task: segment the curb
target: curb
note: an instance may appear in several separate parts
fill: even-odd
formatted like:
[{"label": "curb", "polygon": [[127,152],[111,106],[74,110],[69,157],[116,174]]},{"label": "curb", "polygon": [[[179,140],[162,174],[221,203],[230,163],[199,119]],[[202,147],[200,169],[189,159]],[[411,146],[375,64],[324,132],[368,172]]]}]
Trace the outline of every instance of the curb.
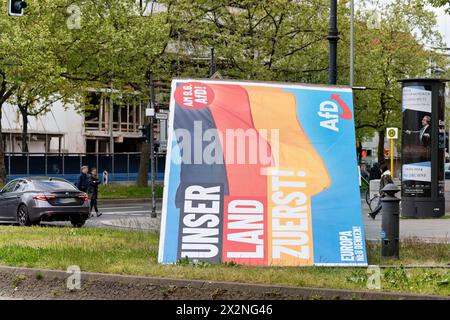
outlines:
[{"label": "curb", "polygon": [[[138,203],[151,203],[151,199],[145,198],[118,198],[114,199],[98,199],[98,204],[100,205],[115,204],[119,204]],[[156,198],[157,203],[158,202],[162,201],[162,198]]]},{"label": "curb", "polygon": [[[103,220],[99,223],[107,227],[111,227],[126,230],[148,231],[153,232],[159,232],[160,230],[160,226],[156,225],[150,228],[136,228],[136,227],[124,224],[116,223],[111,222],[116,220]],[[161,212],[157,212],[157,218],[150,218],[153,219],[161,219]]]},{"label": "curb", "polygon": [[[222,291],[235,294],[252,292],[251,293],[267,299],[323,299],[327,300],[332,299],[348,299],[379,300],[383,299],[408,300],[450,300],[449,296],[424,295],[400,293],[358,291],[338,289],[317,288],[253,284],[213,281],[191,280],[123,275],[117,275],[88,272],[82,272],[81,277],[83,282],[88,282],[89,289],[93,288],[97,285],[122,285],[123,290],[119,293],[127,295],[127,290],[131,291],[137,287],[148,286],[152,287],[175,288],[190,290],[195,289],[210,292],[218,292]],[[37,269],[18,267],[0,267],[0,274],[18,275],[19,274],[36,277],[39,275],[53,283],[56,279],[66,281],[69,275],[64,271],[44,269]],[[107,299],[120,299],[120,295],[112,297],[90,297],[88,298]]]}]

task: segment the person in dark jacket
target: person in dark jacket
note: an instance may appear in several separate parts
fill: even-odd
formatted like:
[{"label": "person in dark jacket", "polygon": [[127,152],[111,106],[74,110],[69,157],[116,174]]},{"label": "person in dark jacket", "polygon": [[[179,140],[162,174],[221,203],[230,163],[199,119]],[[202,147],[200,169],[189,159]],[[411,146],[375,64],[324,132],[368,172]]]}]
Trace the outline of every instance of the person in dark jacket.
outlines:
[{"label": "person in dark jacket", "polygon": [[379,163],[375,163],[370,170],[369,175],[369,180],[380,179],[381,177],[382,171],[381,173],[380,165]]},{"label": "person in dark jacket", "polygon": [[92,210],[94,209],[96,213],[96,216],[99,217],[103,214],[99,212],[97,203],[98,195],[98,187],[101,183],[98,177],[97,170],[96,168],[91,169],[91,173],[89,181],[88,194],[90,201],[90,212],[92,217]]},{"label": "person in dark jacket", "polygon": [[88,166],[82,166],[80,175],[76,184],[76,186],[80,191],[87,192],[89,185],[89,179],[88,170],[89,170]]}]

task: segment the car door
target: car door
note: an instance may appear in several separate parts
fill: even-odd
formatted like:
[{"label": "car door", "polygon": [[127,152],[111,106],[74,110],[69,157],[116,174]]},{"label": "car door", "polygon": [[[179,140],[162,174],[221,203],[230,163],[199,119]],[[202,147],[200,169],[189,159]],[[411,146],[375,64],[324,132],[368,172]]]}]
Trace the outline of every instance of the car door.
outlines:
[{"label": "car door", "polygon": [[10,201],[11,208],[9,212],[11,214],[8,216],[11,220],[15,220],[17,219],[17,215],[18,207],[21,202],[22,198],[21,200],[23,194],[27,188],[27,181],[25,180],[18,180],[18,181],[15,185],[13,191],[11,192]]},{"label": "car door", "polygon": [[17,196],[14,193],[15,188],[19,180],[13,180],[6,185],[1,191],[0,196],[0,221],[8,221],[15,220],[16,213],[16,209],[14,206],[17,200]]}]

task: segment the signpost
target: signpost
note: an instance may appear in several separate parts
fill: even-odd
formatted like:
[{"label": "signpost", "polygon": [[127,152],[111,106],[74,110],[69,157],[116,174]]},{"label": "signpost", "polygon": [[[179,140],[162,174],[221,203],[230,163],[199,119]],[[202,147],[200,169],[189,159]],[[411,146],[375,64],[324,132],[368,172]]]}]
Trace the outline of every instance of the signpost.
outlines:
[{"label": "signpost", "polygon": [[398,139],[398,128],[392,127],[386,129],[387,136],[390,141],[390,164],[391,176],[394,177],[395,170],[394,165],[394,140]]}]

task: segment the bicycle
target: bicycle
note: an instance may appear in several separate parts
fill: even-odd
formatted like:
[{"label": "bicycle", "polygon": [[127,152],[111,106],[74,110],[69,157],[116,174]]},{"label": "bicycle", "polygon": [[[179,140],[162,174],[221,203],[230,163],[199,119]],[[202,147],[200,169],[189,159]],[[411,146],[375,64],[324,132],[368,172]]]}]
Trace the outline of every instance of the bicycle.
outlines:
[{"label": "bicycle", "polygon": [[367,200],[366,201],[369,207],[370,213],[374,213],[375,211],[379,211],[380,207],[379,205],[380,203],[380,198],[381,198],[379,194],[377,193],[371,198]]},{"label": "bicycle", "polygon": [[370,196],[370,184],[367,180],[362,177],[361,180],[362,178],[363,183],[367,184],[368,186],[365,193],[365,200],[369,208],[370,211],[369,216],[370,214],[370,213],[374,213],[375,211],[380,209],[379,203],[380,198],[380,194],[377,192],[371,199]]}]

